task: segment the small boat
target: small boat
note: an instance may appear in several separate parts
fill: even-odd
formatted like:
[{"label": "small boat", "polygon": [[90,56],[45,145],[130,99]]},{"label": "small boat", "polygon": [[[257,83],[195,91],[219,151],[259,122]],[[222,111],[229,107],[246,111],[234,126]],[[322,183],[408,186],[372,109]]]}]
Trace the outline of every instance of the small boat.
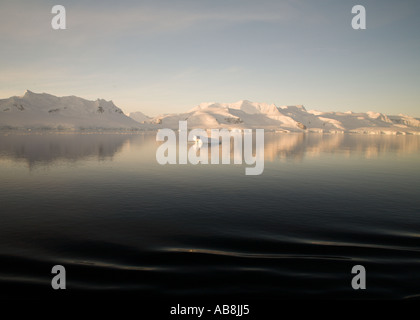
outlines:
[{"label": "small boat", "polygon": [[219,139],[215,139],[209,138],[206,136],[193,136],[193,141],[194,139],[195,143],[202,145],[200,144],[210,144],[215,145],[220,144],[220,140]]}]

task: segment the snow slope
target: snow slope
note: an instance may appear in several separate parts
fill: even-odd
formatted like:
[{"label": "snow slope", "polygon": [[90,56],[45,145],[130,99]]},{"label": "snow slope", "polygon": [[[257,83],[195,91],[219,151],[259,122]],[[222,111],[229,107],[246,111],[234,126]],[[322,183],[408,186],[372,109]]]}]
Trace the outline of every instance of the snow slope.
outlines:
[{"label": "snow slope", "polygon": [[57,129],[68,129],[111,128],[115,129],[122,128],[126,129],[131,128],[137,128],[141,125],[124,114],[122,110],[115,106],[113,102],[100,99],[93,101],[89,101],[75,96],[59,97],[44,93],[38,94],[27,90],[22,97],[14,97],[0,100],[0,127],[12,128]]},{"label": "snow slope", "polygon": [[152,119],[141,112],[132,112],[131,114],[130,112],[128,116],[138,122],[141,123],[149,122]]}]

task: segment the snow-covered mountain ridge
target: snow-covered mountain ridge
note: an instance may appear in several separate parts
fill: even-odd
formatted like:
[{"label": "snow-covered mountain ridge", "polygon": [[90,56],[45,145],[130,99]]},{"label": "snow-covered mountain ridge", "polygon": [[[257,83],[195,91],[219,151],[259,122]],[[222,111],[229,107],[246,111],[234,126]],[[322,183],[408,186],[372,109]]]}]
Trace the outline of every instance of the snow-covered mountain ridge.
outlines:
[{"label": "snow-covered mountain ridge", "polygon": [[19,97],[15,96],[7,99],[0,100],[0,127],[7,128],[59,129],[79,129],[102,128],[135,128],[139,126],[137,122],[125,115],[121,109],[115,106],[113,102],[100,99],[92,101],[73,96],[59,97],[44,93],[40,94],[27,90],[23,96]]},{"label": "snow-covered mountain ridge", "polygon": [[189,128],[261,128],[281,132],[308,132],[331,133],[343,133],[348,132],[355,133],[388,134],[418,134],[420,130],[420,120],[405,115],[389,116],[382,113],[370,112],[364,113],[342,112],[324,112],[311,110],[307,111],[303,105],[291,106],[282,106],[278,107],[273,104],[257,103],[244,100],[233,103],[203,103],[185,113],[164,115],[156,117],[149,122],[162,128],[177,128],[179,120],[187,120]]},{"label": "snow-covered mountain ridge", "polygon": [[44,93],[40,94],[27,91],[21,98],[16,96],[6,99],[0,99],[0,128],[7,129],[15,128],[22,129],[52,129],[73,130],[106,128],[104,129],[155,130],[165,128],[178,129],[179,121],[187,120],[189,129],[195,128],[212,129],[222,128],[231,129],[255,129],[260,128],[268,131],[285,132],[352,133],[387,134],[420,134],[420,120],[406,115],[397,115],[389,116],[382,113],[372,112],[361,113],[345,112],[324,112],[312,110],[307,110],[303,105],[278,107],[274,104],[260,103],[243,100],[233,103],[203,103],[184,113],[162,115],[152,118],[147,116],[140,112],[130,113],[130,118],[111,101],[100,99],[92,101],[73,96],[59,97]]}]

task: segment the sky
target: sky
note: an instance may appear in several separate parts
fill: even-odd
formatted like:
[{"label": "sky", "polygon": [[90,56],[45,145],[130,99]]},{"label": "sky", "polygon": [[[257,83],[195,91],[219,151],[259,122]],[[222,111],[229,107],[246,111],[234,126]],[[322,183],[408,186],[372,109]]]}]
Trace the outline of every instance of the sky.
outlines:
[{"label": "sky", "polygon": [[[420,118],[420,0],[253,0],[215,0],[91,1],[69,0],[39,1],[1,0],[0,8],[0,98],[23,95],[26,89],[39,93],[44,92],[60,96],[76,95],[91,100],[101,98],[112,101],[126,113],[140,111],[150,116],[166,113],[184,112],[203,102],[233,102],[244,99],[281,105],[304,105],[308,110],[365,112],[370,110],[390,114],[406,114]],[[58,4],[66,8],[66,30],[55,30],[51,27],[52,7]],[[366,9],[366,30],[354,30],[350,24],[354,16],[351,11],[354,5],[363,5]]]}]

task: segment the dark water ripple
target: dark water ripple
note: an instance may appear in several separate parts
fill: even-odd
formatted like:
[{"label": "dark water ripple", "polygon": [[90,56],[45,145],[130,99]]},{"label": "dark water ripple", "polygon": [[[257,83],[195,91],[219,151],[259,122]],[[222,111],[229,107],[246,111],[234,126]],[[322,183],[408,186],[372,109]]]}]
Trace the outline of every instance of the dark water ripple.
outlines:
[{"label": "dark water ripple", "polygon": [[[47,296],[52,294],[50,287],[50,275],[45,272],[55,264],[61,264],[66,266],[68,280],[67,285],[73,295],[108,296],[119,295],[135,297],[169,297],[232,296],[246,298],[289,298],[293,297],[318,298],[414,298],[419,295],[420,240],[418,236],[392,236],[394,245],[387,245],[338,241],[326,242],[315,240],[284,239],[280,240],[219,237],[210,247],[201,244],[209,243],[207,238],[188,238],[189,245],[149,249],[132,247],[104,242],[79,242],[53,238],[48,244],[42,246],[44,250],[62,253],[51,255],[46,253],[42,259],[5,255],[0,256],[2,271],[0,278],[2,294],[8,297],[18,296],[37,297],[41,293]],[[351,267],[357,264],[365,265],[369,275],[368,290],[365,294],[351,289]],[[390,238],[383,235],[375,240],[387,242]],[[13,286],[12,292],[6,289]]]},{"label": "dark water ripple", "polygon": [[[227,297],[261,299],[285,298],[382,299],[420,299],[420,201],[418,196],[420,141],[418,137],[287,136],[267,136],[266,170],[262,177],[243,177],[243,167],[161,167],[156,164],[154,136],[118,135],[76,136],[35,136],[0,139],[0,209],[0,298],[137,298]],[[51,288],[51,267],[58,264],[65,265],[67,274],[67,290],[58,293]],[[367,273],[367,290],[353,290],[351,268],[358,264],[365,266]]]}]

